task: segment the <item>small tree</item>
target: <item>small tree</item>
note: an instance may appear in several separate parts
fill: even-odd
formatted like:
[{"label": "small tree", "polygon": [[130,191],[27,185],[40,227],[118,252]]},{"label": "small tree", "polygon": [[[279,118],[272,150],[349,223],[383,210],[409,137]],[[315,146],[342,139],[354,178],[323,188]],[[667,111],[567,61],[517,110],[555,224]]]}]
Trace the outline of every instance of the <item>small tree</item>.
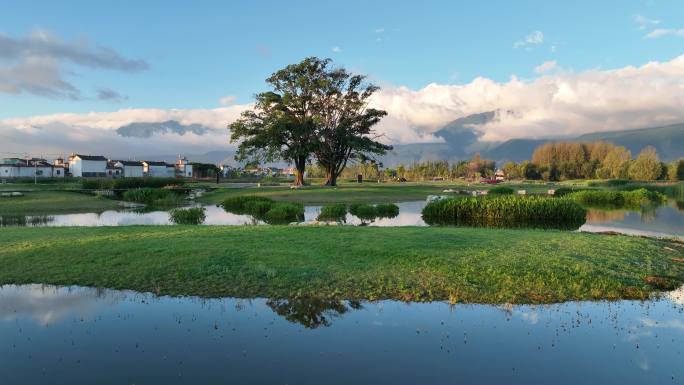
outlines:
[{"label": "small tree", "polygon": [[642,150],[636,159],[629,168],[629,178],[635,180],[656,180],[662,175],[662,167],[655,149],[651,146],[648,146]]}]

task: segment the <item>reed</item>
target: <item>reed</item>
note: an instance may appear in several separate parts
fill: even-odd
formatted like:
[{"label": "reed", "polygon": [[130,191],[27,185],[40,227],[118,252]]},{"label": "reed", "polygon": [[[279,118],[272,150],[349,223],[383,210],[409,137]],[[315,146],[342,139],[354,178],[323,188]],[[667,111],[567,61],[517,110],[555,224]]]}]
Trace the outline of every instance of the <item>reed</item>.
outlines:
[{"label": "reed", "polygon": [[583,205],[595,207],[624,208],[632,208],[637,209],[643,206],[660,204],[665,203],[667,199],[665,195],[659,192],[650,190],[643,188],[628,191],[589,190],[580,191],[569,194],[570,198]]},{"label": "reed", "polygon": [[440,200],[429,203],[423,210],[422,215],[426,223],[433,225],[459,225],[485,227],[533,227],[571,229],[577,229],[585,222],[586,210],[579,205],[573,200],[565,198],[551,198],[535,196],[512,196],[508,195],[496,197],[466,197]]},{"label": "reed", "polygon": [[347,212],[347,208],[346,204],[340,203],[333,204],[329,204],[322,206],[319,214],[317,218],[320,221],[343,221],[346,217]]},{"label": "reed", "polygon": [[177,224],[194,225],[198,225],[203,223],[206,218],[205,209],[201,207],[196,207],[194,208],[178,209],[174,209],[170,211],[170,218],[173,223]]},{"label": "reed", "polygon": [[148,188],[134,188],[123,193],[122,198],[125,201],[146,204],[152,206],[172,206],[180,204],[183,199],[181,195],[170,189]]}]

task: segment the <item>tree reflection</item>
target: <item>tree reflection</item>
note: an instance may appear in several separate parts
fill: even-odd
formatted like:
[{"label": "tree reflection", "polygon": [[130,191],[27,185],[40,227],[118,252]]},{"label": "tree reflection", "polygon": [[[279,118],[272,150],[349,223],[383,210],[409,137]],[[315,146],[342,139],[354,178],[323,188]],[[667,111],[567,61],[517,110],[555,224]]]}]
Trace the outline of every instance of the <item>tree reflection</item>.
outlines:
[{"label": "tree reflection", "polygon": [[307,328],[314,329],[324,325],[326,327],[331,325],[333,319],[338,317],[352,310],[358,310],[363,308],[362,304],[357,301],[347,301],[331,299],[309,298],[297,298],[295,299],[269,299],[266,303],[274,312],[291,322],[300,324]]}]

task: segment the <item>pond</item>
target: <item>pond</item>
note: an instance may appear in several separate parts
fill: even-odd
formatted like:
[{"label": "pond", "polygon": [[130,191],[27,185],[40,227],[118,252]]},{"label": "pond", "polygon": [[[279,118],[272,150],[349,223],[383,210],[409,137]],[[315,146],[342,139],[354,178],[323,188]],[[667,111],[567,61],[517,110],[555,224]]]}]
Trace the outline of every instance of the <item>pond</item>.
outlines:
[{"label": "pond", "polygon": [[420,383],[559,384],[684,384],[684,288],[668,294],[666,298],[645,301],[577,302],[541,306],[519,305],[451,305],[444,303],[367,302],[248,299],[209,299],[163,297],[133,292],[77,287],[29,285],[0,287],[0,379],[16,384],[200,384],[223,383],[277,384],[416,384]]},{"label": "pond", "polygon": [[[579,231],[600,232],[611,231],[636,235],[684,238],[684,204],[672,200],[664,205],[639,211],[589,209],[586,222]],[[168,211],[117,211],[111,210],[100,213],[84,213],[41,216],[0,217],[0,225],[41,226],[113,226],[136,225],[172,225]],[[421,214],[425,201],[396,202],[400,213],[394,218],[380,218],[371,222],[363,221],[351,214],[347,214],[345,223],[349,225],[390,226],[426,226]],[[217,206],[205,206],[206,212],[205,225],[229,225],[266,224],[249,216],[230,213]],[[321,206],[305,206],[305,221],[315,221],[320,211]]]}]

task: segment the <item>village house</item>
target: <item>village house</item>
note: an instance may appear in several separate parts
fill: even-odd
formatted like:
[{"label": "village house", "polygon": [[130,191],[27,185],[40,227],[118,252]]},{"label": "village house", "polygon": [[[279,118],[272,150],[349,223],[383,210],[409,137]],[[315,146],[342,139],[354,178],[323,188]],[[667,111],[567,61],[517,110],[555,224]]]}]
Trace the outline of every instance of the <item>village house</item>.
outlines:
[{"label": "village house", "polygon": [[187,158],[184,157],[180,158],[180,156],[175,166],[176,168],[176,175],[181,177],[190,178],[193,176],[193,167],[187,159]]},{"label": "village house", "polygon": [[122,167],[117,166],[115,161],[108,161],[107,164],[106,169],[107,177],[118,178],[123,176],[123,171]]},{"label": "village house", "polygon": [[107,168],[107,159],[103,156],[99,156],[76,154],[72,154],[69,158],[69,171],[72,177],[103,177],[107,176],[106,166]]},{"label": "village house", "polygon": [[175,177],[175,168],[172,167],[170,170],[166,162],[160,161],[142,161],[144,175],[147,177]]},{"label": "village house", "polygon": [[60,178],[64,177],[65,171],[64,167],[57,167],[48,163],[45,159],[35,158],[30,159],[10,158],[5,158],[0,161],[0,178],[6,179],[19,178],[51,178],[56,177]]},{"label": "village house", "polygon": [[115,166],[121,168],[123,171],[123,177],[128,178],[140,178],[144,176],[144,166],[141,161],[125,160],[113,160]]}]

